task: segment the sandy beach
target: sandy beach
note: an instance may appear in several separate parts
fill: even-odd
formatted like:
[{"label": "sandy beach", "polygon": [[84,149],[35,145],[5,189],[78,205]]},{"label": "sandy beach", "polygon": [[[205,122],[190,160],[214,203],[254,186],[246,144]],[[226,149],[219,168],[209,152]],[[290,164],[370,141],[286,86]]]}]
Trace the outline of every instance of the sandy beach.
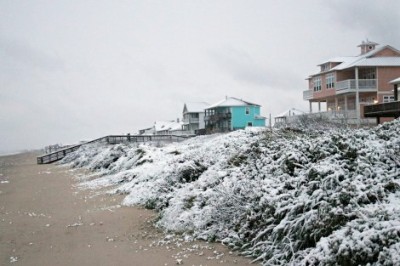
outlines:
[{"label": "sandy beach", "polygon": [[236,255],[221,244],[201,242],[186,243],[177,236],[166,235],[152,227],[152,221],[157,217],[153,211],[138,208],[120,206],[121,196],[111,196],[92,191],[82,191],[77,188],[77,171],[54,165],[36,165],[36,153],[26,153],[0,157],[0,265],[162,265],[249,265],[251,260]]}]

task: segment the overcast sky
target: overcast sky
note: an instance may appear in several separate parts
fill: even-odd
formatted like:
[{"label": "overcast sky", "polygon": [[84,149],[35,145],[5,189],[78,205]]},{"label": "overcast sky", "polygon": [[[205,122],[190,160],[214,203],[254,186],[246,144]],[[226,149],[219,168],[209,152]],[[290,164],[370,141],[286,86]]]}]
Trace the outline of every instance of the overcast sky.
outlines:
[{"label": "overcast sky", "polygon": [[329,58],[337,56],[358,55],[360,42],[366,39],[400,48],[400,1],[345,0],[341,1],[234,1],[230,0],[206,1],[108,1],[0,0],[0,151],[40,148],[55,143],[68,144],[112,134],[135,133],[138,129],[150,126],[157,120],[169,120],[181,117],[184,103],[194,101],[216,102],[228,95],[260,104],[262,116],[275,115],[289,108],[308,109],[308,103],[302,99],[302,92],[307,89],[306,76],[317,71],[316,65]]}]

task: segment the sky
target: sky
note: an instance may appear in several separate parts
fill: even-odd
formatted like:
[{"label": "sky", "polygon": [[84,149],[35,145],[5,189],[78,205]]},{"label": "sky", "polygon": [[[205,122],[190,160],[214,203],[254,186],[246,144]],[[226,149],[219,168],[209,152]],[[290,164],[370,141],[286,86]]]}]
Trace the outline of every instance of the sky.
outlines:
[{"label": "sky", "polygon": [[184,103],[204,101],[213,104],[228,95],[261,105],[261,114],[268,118],[292,108],[308,111],[308,103],[302,99],[302,92],[307,89],[306,77],[318,71],[317,65],[331,57],[359,55],[359,43],[366,39],[400,49],[400,0],[351,0],[323,1],[311,0],[251,1],[219,0],[215,1],[181,0],[146,1],[64,0],[0,0],[0,152],[42,148],[51,144],[71,144],[112,134],[134,134],[139,129],[152,126],[154,122],[181,118]]}]

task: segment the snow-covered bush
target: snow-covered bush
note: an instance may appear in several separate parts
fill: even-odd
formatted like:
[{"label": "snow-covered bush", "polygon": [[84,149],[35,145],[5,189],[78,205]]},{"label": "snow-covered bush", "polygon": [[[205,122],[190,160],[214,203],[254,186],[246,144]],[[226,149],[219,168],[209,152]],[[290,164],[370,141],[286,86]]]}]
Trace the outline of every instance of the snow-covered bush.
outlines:
[{"label": "snow-covered bush", "polygon": [[76,167],[85,167],[102,174],[99,178],[84,182],[82,186],[94,187],[113,186],[111,192],[126,194],[123,203],[127,205],[137,204],[155,209],[161,213],[156,225],[166,230],[191,234],[197,238],[219,241],[266,265],[364,265],[395,265],[399,263],[400,237],[400,121],[396,120],[372,129],[329,131],[305,129],[268,131],[255,129],[238,131],[223,135],[204,136],[159,148],[148,145],[133,146],[97,144],[82,147],[79,151],[66,157],[63,162]]}]

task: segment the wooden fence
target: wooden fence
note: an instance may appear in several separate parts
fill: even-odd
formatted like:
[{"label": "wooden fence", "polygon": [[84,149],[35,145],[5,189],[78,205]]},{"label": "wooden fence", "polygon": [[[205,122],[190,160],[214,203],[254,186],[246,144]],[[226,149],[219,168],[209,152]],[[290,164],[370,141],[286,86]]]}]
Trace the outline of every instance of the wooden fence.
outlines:
[{"label": "wooden fence", "polygon": [[57,151],[43,155],[37,157],[37,164],[47,164],[55,162],[60,160],[68,154],[77,150],[83,145],[85,145],[96,142],[102,142],[110,144],[114,144],[134,142],[134,143],[155,142],[169,143],[174,142],[179,142],[187,139],[194,136],[190,135],[131,135],[111,135],[103,137],[91,141],[76,145],[61,149]]}]

